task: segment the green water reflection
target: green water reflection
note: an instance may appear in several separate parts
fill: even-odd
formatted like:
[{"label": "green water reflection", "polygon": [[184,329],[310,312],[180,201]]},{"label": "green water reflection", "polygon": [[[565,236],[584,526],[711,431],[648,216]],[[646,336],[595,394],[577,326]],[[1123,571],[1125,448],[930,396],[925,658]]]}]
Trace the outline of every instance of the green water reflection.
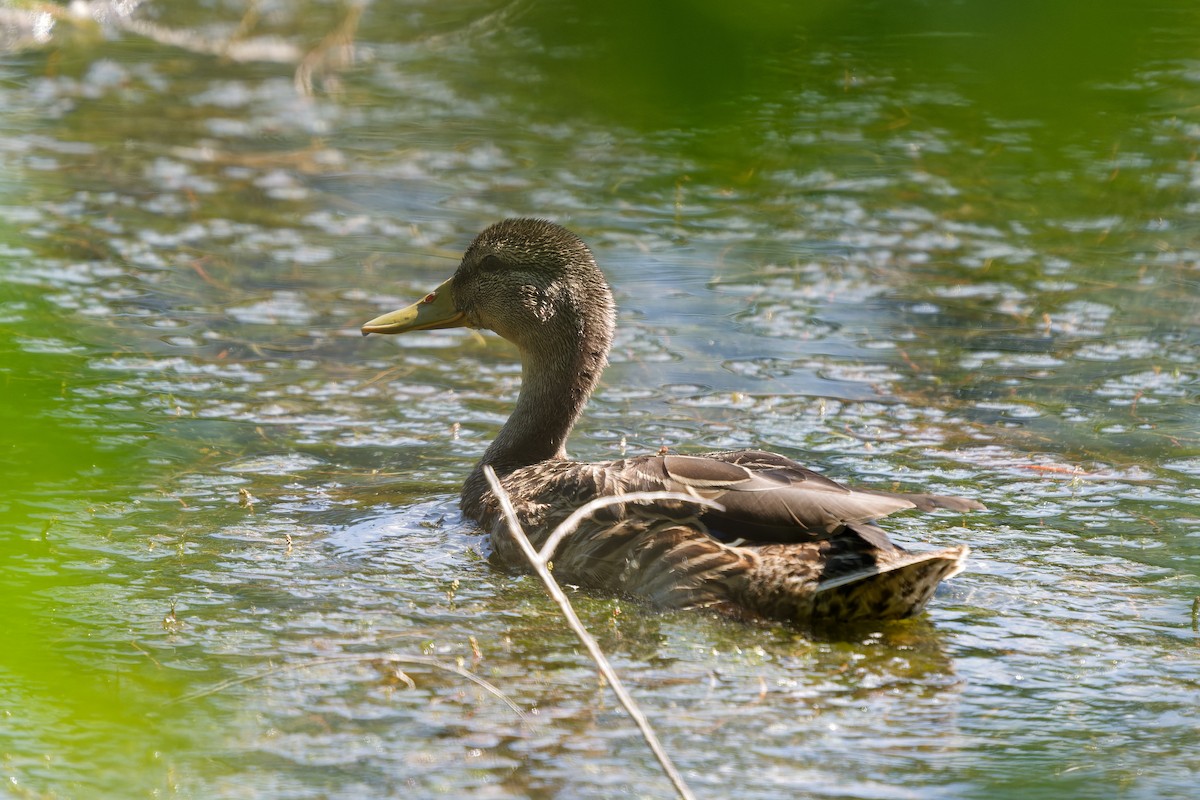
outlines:
[{"label": "green water reflection", "polygon": [[[586,3],[365,4],[360,18],[335,4],[76,3],[74,16],[20,3],[0,4],[0,604],[5,611],[0,662],[0,792],[17,797],[563,797],[666,796],[666,785],[532,581],[492,570],[455,508],[457,486],[509,410],[520,376],[506,343],[453,330],[400,341],[362,341],[356,324],[438,285],[475,231],[504,215],[545,214],[581,232],[612,279],[622,314],[612,365],[573,443],[573,455],[759,446],[793,455],[842,480],[977,495],[990,514],[896,519],[891,530],[913,547],[968,541],[975,557],[918,621],[837,636],[648,611],[610,598],[578,595],[580,608],[702,797],[1189,798],[1200,770],[1195,598],[1200,592],[1200,325],[1199,15],[1193,3],[932,4],[620,3],[599,13]],[[528,717],[443,670],[369,661],[374,653],[421,655],[464,666],[499,687]],[[353,62],[340,59],[338,30],[359,46]],[[296,91],[301,63],[316,95]]]}]

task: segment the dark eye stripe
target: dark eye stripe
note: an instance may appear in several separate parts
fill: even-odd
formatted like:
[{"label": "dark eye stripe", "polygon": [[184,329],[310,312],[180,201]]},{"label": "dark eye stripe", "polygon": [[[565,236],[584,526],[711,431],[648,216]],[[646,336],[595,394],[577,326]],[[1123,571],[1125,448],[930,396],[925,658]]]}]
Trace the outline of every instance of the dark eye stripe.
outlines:
[{"label": "dark eye stripe", "polygon": [[496,270],[503,266],[503,262],[494,254],[487,254],[480,262],[480,268],[486,270]]}]

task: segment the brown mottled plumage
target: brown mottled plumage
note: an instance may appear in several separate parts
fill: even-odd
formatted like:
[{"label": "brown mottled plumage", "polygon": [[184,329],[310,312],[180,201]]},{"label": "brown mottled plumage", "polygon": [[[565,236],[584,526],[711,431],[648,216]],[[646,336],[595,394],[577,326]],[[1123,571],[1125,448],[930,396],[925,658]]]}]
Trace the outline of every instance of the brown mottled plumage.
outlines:
[{"label": "brown mottled plumage", "polygon": [[780,455],[758,451],[731,451],[694,456],[658,454],[598,463],[573,462],[566,458],[565,443],[606,363],[616,316],[611,292],[587,245],[566,229],[544,220],[510,219],[491,226],[474,239],[454,276],[416,305],[378,317],[362,327],[364,335],[460,326],[491,329],[516,344],[522,353],[523,383],[514,411],[463,486],[461,503],[464,513],[490,532],[496,556],[508,566],[525,566],[482,472],[490,463],[512,500],[522,525],[537,548],[574,509],[597,497],[644,491],[675,491],[717,501],[721,511],[678,501],[615,505],[596,513],[560,544],[552,560],[560,580],[624,594],[666,608],[710,608],[742,618],[771,618],[805,624],[908,617],[922,610],[939,582],[961,570],[966,545],[916,554],[895,546],[873,521],[896,511],[913,508],[980,509],[977,501],[930,495],[898,495],[846,488]]}]

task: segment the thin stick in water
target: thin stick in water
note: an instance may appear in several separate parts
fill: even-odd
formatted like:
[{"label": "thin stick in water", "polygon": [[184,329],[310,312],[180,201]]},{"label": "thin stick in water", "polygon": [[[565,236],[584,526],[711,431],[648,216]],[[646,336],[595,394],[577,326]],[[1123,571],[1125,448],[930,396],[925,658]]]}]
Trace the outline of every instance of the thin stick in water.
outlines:
[{"label": "thin stick in water", "polygon": [[684,493],[667,491],[650,491],[648,492],[637,492],[620,495],[599,497],[578,508],[551,533],[538,552],[539,558],[546,562],[551,561],[554,552],[561,540],[575,530],[581,522],[595,511],[606,506],[648,502],[660,500],[673,500],[710,507],[721,512],[725,508],[716,501]]},{"label": "thin stick in water", "polygon": [[[582,625],[569,600],[549,571],[546,562],[533,547],[520,525],[510,500],[490,465],[484,465],[485,475],[503,510],[511,535],[562,612],[569,626],[584,646],[622,705],[638,727],[644,739],[682,800],[695,800],[695,797],[663,748],[648,720],[627,690],[598,644]],[[556,544],[563,537],[559,534],[566,522],[551,534],[547,544]],[[693,502],[708,502],[686,495],[678,495],[677,498]],[[576,519],[574,514],[567,522],[573,521],[577,525],[582,516]],[[628,497],[612,499],[619,502],[627,501]],[[543,550],[552,554],[552,549],[544,546]]]}]

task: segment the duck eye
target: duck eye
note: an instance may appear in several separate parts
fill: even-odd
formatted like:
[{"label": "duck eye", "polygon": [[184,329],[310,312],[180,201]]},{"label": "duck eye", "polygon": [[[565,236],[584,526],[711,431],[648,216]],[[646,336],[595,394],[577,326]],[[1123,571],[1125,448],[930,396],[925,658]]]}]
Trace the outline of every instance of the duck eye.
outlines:
[{"label": "duck eye", "polygon": [[494,271],[502,267],[503,263],[499,257],[493,254],[488,254],[483,257],[479,263],[480,268],[487,271]]}]

